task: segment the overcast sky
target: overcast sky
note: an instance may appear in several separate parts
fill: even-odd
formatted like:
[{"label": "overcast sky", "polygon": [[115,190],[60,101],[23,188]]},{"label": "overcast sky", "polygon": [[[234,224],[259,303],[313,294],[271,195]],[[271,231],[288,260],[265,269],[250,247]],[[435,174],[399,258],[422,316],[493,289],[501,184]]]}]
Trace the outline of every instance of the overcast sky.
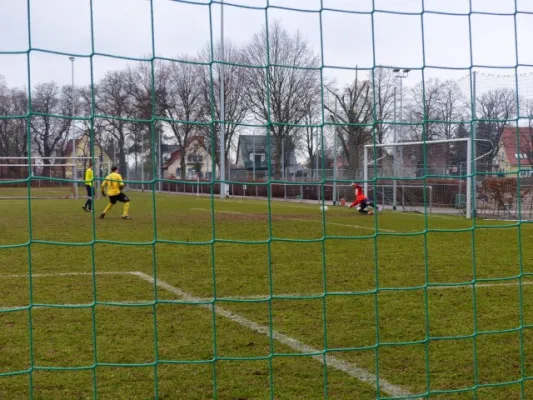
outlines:
[{"label": "overcast sky", "polygon": [[[430,12],[468,13],[470,0],[373,0],[376,12],[372,14],[372,0],[270,0],[267,8],[267,0],[225,0],[233,5],[252,6],[255,10],[229,5],[224,6],[225,38],[242,45],[269,20],[279,20],[287,30],[302,32],[318,55],[323,55],[325,77],[335,77],[342,81],[352,77],[354,72],[327,67],[368,68],[377,65],[401,67],[413,69],[405,83],[409,85],[421,80],[421,71],[414,69],[426,66],[425,77],[458,78],[467,75],[470,65],[514,67],[517,63],[515,48],[518,48],[518,63],[533,65],[533,13],[533,0],[517,0],[519,13],[515,16],[494,16],[475,13],[514,13],[515,0],[471,0],[474,14],[449,16]],[[152,53],[152,29],[149,0],[93,0],[93,33],[91,29],[90,0],[30,0],[31,49],[28,34],[28,10],[25,0],[0,0],[0,67],[0,72],[10,85],[28,86],[27,57],[25,53],[30,50],[30,75],[32,84],[52,80],[62,84],[71,82],[71,66],[67,55],[50,54],[40,50],[48,50],[76,55],[75,78],[77,84],[90,84],[90,54],[97,53],[128,57],[150,57]],[[175,58],[185,54],[194,54],[210,41],[211,31],[214,40],[220,39],[220,4],[206,0],[187,0],[191,4],[170,0],[154,0],[153,41],[156,56]],[[98,81],[107,71],[123,67],[128,61],[95,55],[93,59],[94,80]],[[390,12],[420,13],[423,5],[425,12],[422,16],[395,14]],[[533,68],[519,67],[518,73],[531,72]],[[511,70],[490,70],[494,73],[515,73]],[[458,71],[429,67],[466,68]],[[472,35],[472,61],[470,55],[470,26]],[[286,10],[278,7],[291,7],[302,11]],[[15,56],[3,52],[23,52]]]}]

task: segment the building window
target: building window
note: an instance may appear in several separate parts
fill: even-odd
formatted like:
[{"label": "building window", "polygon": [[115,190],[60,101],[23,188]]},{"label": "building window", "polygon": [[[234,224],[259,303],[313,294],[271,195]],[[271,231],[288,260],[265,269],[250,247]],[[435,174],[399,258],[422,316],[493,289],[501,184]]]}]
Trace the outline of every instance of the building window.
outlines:
[{"label": "building window", "polygon": [[266,154],[264,153],[250,153],[249,157],[251,161],[256,161],[256,163],[262,162],[266,160]]},{"label": "building window", "polygon": [[202,163],[203,161],[203,157],[200,155],[190,154],[192,155],[188,155],[187,160],[190,163]]}]

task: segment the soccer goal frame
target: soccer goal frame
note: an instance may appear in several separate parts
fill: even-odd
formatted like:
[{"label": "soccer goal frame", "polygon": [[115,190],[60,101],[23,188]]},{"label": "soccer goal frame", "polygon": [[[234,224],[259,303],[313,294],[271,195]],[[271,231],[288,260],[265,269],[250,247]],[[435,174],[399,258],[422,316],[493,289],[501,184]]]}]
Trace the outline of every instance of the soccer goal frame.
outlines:
[{"label": "soccer goal frame", "polygon": [[[80,182],[84,182],[84,179],[78,179],[78,171],[84,167],[79,165],[81,163],[93,161],[93,158],[85,156],[79,157],[74,157],[73,162],[71,156],[60,156],[42,157],[38,156],[32,157],[4,157],[0,157],[0,168],[25,167],[29,169],[29,177],[33,177],[32,169],[36,167],[41,167],[56,168],[63,167],[71,169],[72,178],[67,180],[72,183],[72,198],[77,199],[79,198],[79,193],[78,186]],[[101,163],[99,159],[95,158],[95,164],[94,169],[97,170],[106,163]],[[36,163],[39,161],[45,161],[43,160],[66,161],[52,164]],[[99,198],[99,194],[95,194],[98,198]],[[46,178],[43,175],[42,178]]]},{"label": "soccer goal frame", "polygon": [[[436,140],[406,142],[386,144],[373,144],[365,145],[364,148],[363,160],[364,166],[363,176],[364,182],[364,189],[365,193],[368,193],[369,174],[369,168],[376,164],[379,159],[369,162],[369,150],[377,148],[398,148],[416,145],[427,145],[448,143],[461,142],[467,142],[466,169],[466,187],[465,205],[466,207],[465,214],[468,219],[472,218],[472,210],[474,205],[472,199],[476,199],[475,195],[476,185],[473,185],[474,176],[473,171],[472,144],[472,138],[468,138],[463,138]],[[394,157],[392,165],[393,173],[393,209],[395,209],[397,202],[396,194],[397,182],[397,178],[395,174],[398,166],[397,157]]]}]

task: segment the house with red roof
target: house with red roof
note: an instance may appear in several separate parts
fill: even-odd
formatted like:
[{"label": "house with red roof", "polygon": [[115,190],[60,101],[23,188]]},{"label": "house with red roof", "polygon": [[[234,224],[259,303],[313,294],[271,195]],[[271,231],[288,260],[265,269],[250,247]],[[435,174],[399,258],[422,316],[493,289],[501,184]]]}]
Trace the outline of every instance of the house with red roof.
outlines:
[{"label": "house with red roof", "polygon": [[[503,132],[500,139],[500,147],[496,161],[498,171],[507,173],[517,172],[520,168],[521,176],[529,176],[533,174],[533,128],[525,127],[520,127],[517,134],[517,127],[506,127]],[[511,178],[513,175],[509,175]]]},{"label": "house with red roof", "polygon": [[184,148],[180,147],[171,153],[169,158],[163,165],[164,179],[180,179],[182,166],[181,161],[183,156],[185,159],[185,179],[210,179],[213,166],[213,160],[202,136],[193,136],[188,139]]}]

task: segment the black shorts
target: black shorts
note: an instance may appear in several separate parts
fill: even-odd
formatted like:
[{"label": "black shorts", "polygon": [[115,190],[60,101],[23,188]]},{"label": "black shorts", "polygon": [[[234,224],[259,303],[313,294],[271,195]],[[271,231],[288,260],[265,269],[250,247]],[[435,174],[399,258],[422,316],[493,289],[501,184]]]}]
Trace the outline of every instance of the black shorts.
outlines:
[{"label": "black shorts", "polygon": [[112,196],[109,196],[109,200],[111,204],[116,204],[118,200],[118,202],[126,203],[130,201],[128,197],[123,193],[120,193],[120,194]]},{"label": "black shorts", "polygon": [[360,208],[360,212],[365,211],[368,206],[374,207],[374,203],[369,199],[368,198],[366,199],[361,201],[360,205],[359,203]]},{"label": "black shorts", "polygon": [[88,197],[92,197],[94,192],[93,191],[93,187],[88,185],[86,185],[87,195]]}]

